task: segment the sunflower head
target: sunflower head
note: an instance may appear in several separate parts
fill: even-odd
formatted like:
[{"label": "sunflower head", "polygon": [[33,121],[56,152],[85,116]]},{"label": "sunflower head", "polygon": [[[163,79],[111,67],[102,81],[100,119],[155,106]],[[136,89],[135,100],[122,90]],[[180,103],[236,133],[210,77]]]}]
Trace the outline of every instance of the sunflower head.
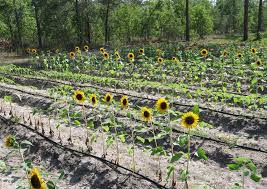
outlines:
[{"label": "sunflower head", "polygon": [[161,64],[162,62],[163,64],[164,60],[162,57],[158,57],[157,60],[157,62]]},{"label": "sunflower head", "polygon": [[227,57],[228,56],[228,52],[227,51],[223,51],[223,53],[222,53],[224,57]]},{"label": "sunflower head", "polygon": [[113,98],[113,96],[109,93],[107,93],[104,98],[104,102],[108,104],[110,104],[112,102]]},{"label": "sunflower head", "polygon": [[36,54],[37,52],[38,51],[34,48],[31,50],[32,54]]},{"label": "sunflower head", "polygon": [[94,93],[95,94],[91,94],[90,97],[90,101],[93,106],[96,106],[98,102],[96,94]]},{"label": "sunflower head", "polygon": [[26,51],[27,53],[31,53],[31,49],[29,48],[27,48]]},{"label": "sunflower head", "polygon": [[197,127],[199,119],[199,116],[196,114],[192,112],[186,112],[188,113],[184,113],[182,116],[182,126],[183,126],[189,129],[192,129]]},{"label": "sunflower head", "polygon": [[143,121],[148,122],[150,122],[152,119],[152,110],[146,107],[142,107],[141,110],[141,116],[143,120]]},{"label": "sunflower head", "polygon": [[251,48],[251,52],[254,54],[255,54],[257,50],[255,49],[257,48]]},{"label": "sunflower head", "polygon": [[105,52],[103,54],[105,60],[108,60],[109,58],[109,53]]},{"label": "sunflower head", "polygon": [[118,51],[115,51],[114,56],[115,54],[115,59],[118,60],[120,59],[120,55]]},{"label": "sunflower head", "polygon": [[41,176],[40,172],[38,168],[34,167],[30,172],[29,176],[29,180],[31,187],[31,189],[46,189],[46,185],[44,181]]},{"label": "sunflower head", "polygon": [[76,46],[75,49],[75,51],[76,53],[80,51],[80,47]]},{"label": "sunflower head", "polygon": [[238,58],[242,58],[242,54],[240,53],[238,53],[237,56]]},{"label": "sunflower head", "polygon": [[87,45],[84,46],[84,51],[87,52],[89,51],[89,46]]},{"label": "sunflower head", "polygon": [[84,92],[80,90],[76,90],[74,93],[73,98],[77,103],[83,103],[86,99]]},{"label": "sunflower head", "polygon": [[167,112],[169,108],[169,104],[167,100],[164,98],[159,98],[156,103],[156,107],[158,112],[163,113]]},{"label": "sunflower head", "polygon": [[262,63],[261,59],[257,59],[256,62],[256,64],[258,67],[262,65]]},{"label": "sunflower head", "polygon": [[178,59],[176,57],[172,57],[172,61],[176,63],[178,62]]},{"label": "sunflower head", "polygon": [[131,62],[132,61],[134,60],[134,54],[132,53],[128,53],[128,58]]},{"label": "sunflower head", "polygon": [[105,50],[102,46],[99,50],[102,54],[106,51]]},{"label": "sunflower head", "polygon": [[139,50],[139,54],[143,55],[144,53],[144,48],[140,48]]},{"label": "sunflower head", "polygon": [[120,102],[122,109],[124,109],[128,108],[129,103],[128,102],[128,97],[126,96],[122,96],[120,100]]},{"label": "sunflower head", "polygon": [[4,142],[5,146],[9,148],[10,147],[14,147],[16,142],[16,139],[14,135],[9,135],[4,138]]},{"label": "sunflower head", "polygon": [[69,55],[70,59],[73,59],[71,60],[75,59],[75,54],[76,56],[75,52],[70,52]]},{"label": "sunflower head", "polygon": [[203,57],[206,57],[208,54],[208,50],[206,49],[202,49],[200,53]]}]

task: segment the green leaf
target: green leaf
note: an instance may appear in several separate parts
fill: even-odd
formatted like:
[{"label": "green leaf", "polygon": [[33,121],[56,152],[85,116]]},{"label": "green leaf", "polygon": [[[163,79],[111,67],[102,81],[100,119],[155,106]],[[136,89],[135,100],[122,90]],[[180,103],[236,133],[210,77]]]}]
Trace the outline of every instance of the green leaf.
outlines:
[{"label": "green leaf", "polygon": [[145,143],[145,139],[139,136],[137,136],[136,139],[143,143]]},{"label": "green leaf", "polygon": [[87,125],[87,126],[89,129],[93,129],[94,128],[94,124],[93,120],[88,120]]},{"label": "green leaf", "polygon": [[80,126],[81,125],[80,121],[76,120],[75,119],[74,123],[76,126]]},{"label": "green leaf", "polygon": [[7,167],[5,162],[1,160],[0,161],[0,171],[4,171],[7,170]]},{"label": "green leaf", "polygon": [[174,164],[169,164],[167,167],[167,176],[166,180],[169,180],[170,176],[173,172],[175,169],[175,168]]},{"label": "green leaf", "polygon": [[119,137],[122,143],[125,143],[126,139],[124,134],[120,134],[122,135],[119,135]]},{"label": "green leaf", "polygon": [[179,153],[175,153],[172,157],[170,161],[170,163],[174,163],[174,162],[179,160],[183,155],[185,153],[181,152],[177,152]]},{"label": "green leaf", "polygon": [[180,171],[180,175],[179,176],[182,181],[188,180],[187,179],[189,175],[186,169],[184,169]]},{"label": "green leaf", "polygon": [[60,177],[59,175],[58,180],[62,180],[64,178],[65,174],[64,170],[61,170],[60,173]]},{"label": "green leaf", "polygon": [[152,150],[151,155],[157,155],[155,154],[160,155],[166,154],[165,153],[165,152],[162,146],[158,146],[158,147],[152,149],[151,152]]},{"label": "green leaf", "polygon": [[55,184],[51,181],[48,181],[46,184],[48,189],[55,189],[56,188]]},{"label": "green leaf", "polygon": [[255,173],[257,168],[255,164],[251,161],[251,162],[248,163],[247,166],[253,173]]},{"label": "green leaf", "polygon": [[198,148],[197,152],[195,153],[197,157],[202,158],[200,159],[208,160],[208,157],[207,157],[205,152],[203,148]]},{"label": "green leaf", "polygon": [[248,176],[249,175],[249,171],[244,171],[243,174],[244,176]]},{"label": "green leaf", "polygon": [[227,167],[231,170],[236,170],[240,168],[241,166],[238,164],[227,164]]},{"label": "green leaf", "polygon": [[192,108],[192,112],[198,115],[199,115],[200,111],[200,110],[198,105],[194,105],[193,110]]},{"label": "green leaf", "polygon": [[22,144],[33,146],[33,145],[30,141],[26,140],[21,141],[21,145]]},{"label": "green leaf", "polygon": [[259,182],[260,181],[262,177],[257,175],[255,174],[257,173],[253,173],[250,178],[254,181],[257,182]]},{"label": "green leaf", "polygon": [[179,136],[175,142],[174,141],[174,145],[179,145],[181,147],[185,146],[188,142],[188,138],[187,135],[179,135]]},{"label": "green leaf", "polygon": [[7,102],[11,102],[12,101],[12,97],[10,96],[4,96],[4,101]]},{"label": "green leaf", "polygon": [[105,132],[109,132],[109,127],[107,126],[102,126],[102,127]]},{"label": "green leaf", "polygon": [[237,157],[233,159],[235,163],[240,164],[242,165],[246,163],[251,162],[251,159],[250,159],[246,157]]}]

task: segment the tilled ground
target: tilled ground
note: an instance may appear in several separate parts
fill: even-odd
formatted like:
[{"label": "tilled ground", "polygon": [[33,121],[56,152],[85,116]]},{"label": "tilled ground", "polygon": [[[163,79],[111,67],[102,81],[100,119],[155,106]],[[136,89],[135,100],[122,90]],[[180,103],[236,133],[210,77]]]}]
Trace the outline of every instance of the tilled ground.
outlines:
[{"label": "tilled ground", "polygon": [[[251,181],[246,181],[246,188],[261,189],[266,187],[267,174],[266,171],[267,167],[266,162],[267,158],[267,154],[255,151],[250,151],[237,148],[231,148],[226,145],[210,141],[206,141],[199,138],[194,138],[192,146],[192,150],[200,144],[206,150],[210,160],[206,161],[194,159],[193,158],[190,164],[190,186],[193,188],[230,188],[236,182],[240,182],[240,176],[238,173],[230,172],[226,167],[226,163],[230,163],[232,157],[241,156],[250,157],[255,163],[259,167],[259,171],[262,175],[264,177],[260,183],[255,183]],[[43,146],[43,139],[39,139],[40,136],[34,132],[30,132],[21,126],[17,125],[8,126],[5,124],[1,129],[1,138],[8,133],[18,133],[21,138],[29,138],[36,145],[37,152],[29,153],[30,157],[33,153],[38,155],[31,157],[35,160],[38,160],[38,165],[42,164],[45,168],[49,168],[47,160],[42,159],[43,155],[41,154],[54,154],[49,150],[55,148],[53,143],[46,142],[52,146]],[[156,181],[157,162],[155,157],[151,157],[146,153],[142,151],[143,147],[139,146],[136,151],[137,170],[141,173]],[[80,134],[87,132],[82,128],[77,128],[73,130],[73,137],[74,145],[70,146],[67,141],[69,134],[69,128],[65,127],[61,127],[60,130],[63,144],[71,148],[81,149],[85,149],[84,143],[85,139],[85,134]],[[45,100],[41,99],[37,100],[33,97],[29,97],[28,100],[23,100],[23,106],[16,104],[12,104],[13,110],[19,116],[30,114],[33,110],[29,105],[34,106],[30,101],[35,101],[35,106],[45,105]],[[62,188],[98,188],[98,187],[92,184],[90,176],[83,172],[84,176],[79,180],[81,181],[71,185],[71,177],[66,177],[63,182]],[[99,188],[146,188],[151,188],[156,187],[145,183],[140,182],[136,183],[130,183],[124,187],[117,185],[99,185]],[[131,160],[131,159],[127,154],[128,143],[119,143],[121,156],[120,164],[128,168]],[[71,170],[77,163],[80,167],[80,162],[75,162],[72,168],[66,167],[64,163],[68,158],[63,158],[63,162],[59,160],[57,155],[51,155],[47,158],[54,162],[58,162],[57,165],[62,167],[67,170]],[[101,148],[102,143],[99,139],[93,146],[93,154],[101,158],[102,153]],[[116,152],[115,146],[111,146],[108,150],[108,154],[106,158],[110,160],[114,160],[116,156],[115,152]],[[165,177],[168,157],[160,159],[163,172],[163,177]],[[49,132],[49,128],[47,126],[47,119],[45,115],[42,115],[42,119],[44,123],[46,136]],[[184,166],[184,160],[177,163],[177,170]],[[112,177],[112,170],[107,169],[108,177]],[[183,183],[178,181],[177,188],[183,188]],[[60,142],[56,136],[51,139],[58,143]],[[9,112],[9,105],[5,104],[5,111]],[[52,170],[53,174],[59,172],[60,168]],[[7,179],[4,183],[10,183],[9,176],[3,178]],[[89,164],[89,168],[83,167],[80,169],[91,170]],[[98,161],[94,160],[93,166],[97,165]],[[102,181],[105,183],[110,183],[108,178],[108,181]],[[167,184],[163,180],[161,184]],[[169,187],[170,182],[165,186]],[[24,99],[23,95],[19,95]],[[29,126],[29,122],[25,124]],[[129,121],[127,125],[131,125]],[[106,179],[105,175],[102,179]],[[75,173],[69,173],[71,175]],[[98,173],[92,173],[96,175]],[[15,181],[13,184],[17,184]]]}]

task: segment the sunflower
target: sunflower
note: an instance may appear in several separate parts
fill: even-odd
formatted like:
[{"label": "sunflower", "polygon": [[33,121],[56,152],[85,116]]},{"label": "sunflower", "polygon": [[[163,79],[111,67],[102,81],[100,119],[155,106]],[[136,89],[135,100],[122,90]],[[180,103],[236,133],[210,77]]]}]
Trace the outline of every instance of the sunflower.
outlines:
[{"label": "sunflower", "polygon": [[196,128],[198,124],[199,118],[200,117],[196,114],[192,112],[186,112],[188,113],[184,113],[182,116],[182,125],[187,128],[190,129]]},{"label": "sunflower", "polygon": [[69,55],[70,59],[73,59],[71,60],[75,59],[75,52],[70,52]]},{"label": "sunflower", "polygon": [[159,98],[156,103],[156,107],[158,111],[158,112],[162,113],[166,113],[164,112],[168,111],[169,107],[169,105],[166,99],[162,98]]},{"label": "sunflower", "polygon": [[31,49],[32,54],[36,54],[37,52],[37,50],[33,48],[32,51]]},{"label": "sunflower", "polygon": [[206,57],[208,54],[208,50],[204,49],[202,49],[200,53],[203,57]]},{"label": "sunflower", "polygon": [[76,46],[75,49],[75,51],[76,53],[80,51],[80,47]]},{"label": "sunflower", "polygon": [[160,57],[158,57],[157,62],[161,64],[162,63],[164,62],[164,59]]},{"label": "sunflower", "polygon": [[141,115],[142,119],[146,122],[150,122],[152,119],[152,110],[146,107],[142,107],[141,110]]},{"label": "sunflower", "polygon": [[117,62],[120,58],[120,55],[118,51],[115,51],[114,56],[115,54],[115,59]]},{"label": "sunflower", "polygon": [[256,48],[251,48],[251,51],[254,55],[256,52]]},{"label": "sunflower", "polygon": [[97,99],[97,97],[95,93],[94,93],[90,95],[90,101],[93,106],[96,106],[98,102]]},{"label": "sunflower", "polygon": [[238,58],[242,58],[242,54],[240,53],[238,53],[237,56]]},{"label": "sunflower", "polygon": [[128,97],[126,96],[122,96],[120,100],[120,102],[122,109],[126,109],[127,108],[129,103],[128,102]]},{"label": "sunflower", "polygon": [[84,51],[87,52],[89,51],[89,46],[87,45],[84,46]]},{"label": "sunflower", "polygon": [[134,59],[134,54],[133,53],[129,53],[128,55],[128,59],[131,61],[135,60]]},{"label": "sunflower", "polygon": [[107,93],[104,98],[104,101],[108,104],[110,104],[112,102],[113,96],[109,93]]},{"label": "sunflower", "polygon": [[28,54],[32,51],[31,50],[30,48],[27,48],[26,51]]},{"label": "sunflower", "polygon": [[86,99],[84,92],[79,90],[77,90],[74,92],[73,99],[78,103],[83,103]]},{"label": "sunflower", "polygon": [[15,140],[16,142],[15,136],[11,135],[9,135],[5,137],[4,142],[5,146],[9,148],[9,147],[13,147],[15,144]]},{"label": "sunflower", "polygon": [[109,54],[106,52],[104,52],[103,55],[105,60],[108,60],[109,58]]},{"label": "sunflower", "polygon": [[34,167],[30,172],[29,176],[29,180],[31,187],[31,189],[44,189],[46,188],[46,184],[42,178],[40,172],[38,168]]},{"label": "sunflower", "polygon": [[105,49],[103,47],[98,50],[103,54],[105,51]]},{"label": "sunflower", "polygon": [[228,52],[227,51],[223,51],[222,55],[225,57],[227,57],[228,56]]},{"label": "sunflower", "polygon": [[256,64],[258,67],[262,65],[262,63],[261,59],[257,59]]},{"label": "sunflower", "polygon": [[178,59],[176,57],[172,57],[172,61],[176,63],[178,62]]},{"label": "sunflower", "polygon": [[143,55],[144,53],[144,48],[140,48],[139,50],[139,54]]}]

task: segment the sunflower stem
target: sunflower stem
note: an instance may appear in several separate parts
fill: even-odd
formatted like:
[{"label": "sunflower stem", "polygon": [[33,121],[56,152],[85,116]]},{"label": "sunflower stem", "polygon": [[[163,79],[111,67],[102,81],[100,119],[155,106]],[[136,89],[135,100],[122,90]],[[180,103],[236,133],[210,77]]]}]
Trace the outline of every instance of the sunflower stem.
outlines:
[{"label": "sunflower stem", "polygon": [[[24,163],[25,163],[25,159],[22,151],[21,150],[21,144],[19,144],[19,153],[23,162]],[[29,179],[28,171],[26,169],[25,171],[26,175],[25,173],[26,177],[27,181],[28,179],[29,188],[31,188],[31,185]]]},{"label": "sunflower stem", "polygon": [[[189,175],[189,169],[190,155],[190,127],[188,130],[188,139],[187,152],[188,150],[187,159],[187,163],[186,170],[188,177]],[[186,181],[186,188],[188,189],[189,188],[188,183],[188,178],[187,176],[185,183]]]},{"label": "sunflower stem", "polygon": [[[156,148],[158,147],[157,140],[156,141],[155,127],[153,124],[154,123],[151,123],[152,127],[153,136]],[[158,168],[160,174],[161,171],[161,165],[159,156],[157,155],[158,156],[157,158],[158,164]]]}]

